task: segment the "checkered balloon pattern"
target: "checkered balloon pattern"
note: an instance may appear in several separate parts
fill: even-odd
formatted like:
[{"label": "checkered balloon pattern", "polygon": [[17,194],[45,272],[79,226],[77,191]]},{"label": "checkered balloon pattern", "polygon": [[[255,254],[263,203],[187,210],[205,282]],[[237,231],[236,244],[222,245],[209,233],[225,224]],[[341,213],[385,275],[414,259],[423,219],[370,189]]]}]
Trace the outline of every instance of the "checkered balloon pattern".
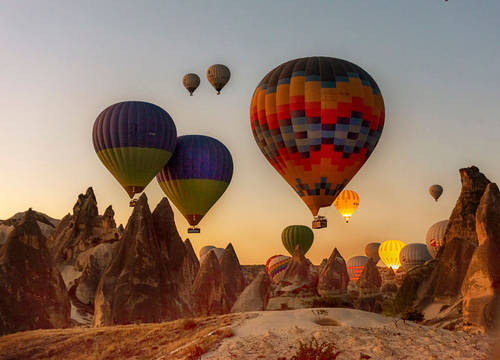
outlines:
[{"label": "checkered balloon pattern", "polygon": [[372,153],[381,135],[384,123],[384,104],[380,90],[371,76],[358,66],[347,61],[328,57],[309,57],[289,61],[277,67],[267,74],[254,91],[250,110],[251,126],[256,142],[266,158],[272,165],[294,189],[310,209],[313,215],[317,215],[319,208],[331,205],[335,199]]}]

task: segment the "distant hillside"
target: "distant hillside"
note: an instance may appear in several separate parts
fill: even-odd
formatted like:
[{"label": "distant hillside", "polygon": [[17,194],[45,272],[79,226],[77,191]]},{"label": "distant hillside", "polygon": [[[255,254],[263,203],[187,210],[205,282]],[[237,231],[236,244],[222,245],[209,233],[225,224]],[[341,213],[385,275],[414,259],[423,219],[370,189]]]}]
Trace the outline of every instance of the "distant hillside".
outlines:
[{"label": "distant hillside", "polygon": [[[0,245],[4,244],[9,234],[13,229],[15,224],[22,219],[26,212],[19,212],[14,215],[8,219],[4,220],[0,220]],[[60,220],[51,217],[45,214],[40,212],[34,211],[37,217],[37,222],[44,236],[47,237],[50,235],[58,224]]]}]

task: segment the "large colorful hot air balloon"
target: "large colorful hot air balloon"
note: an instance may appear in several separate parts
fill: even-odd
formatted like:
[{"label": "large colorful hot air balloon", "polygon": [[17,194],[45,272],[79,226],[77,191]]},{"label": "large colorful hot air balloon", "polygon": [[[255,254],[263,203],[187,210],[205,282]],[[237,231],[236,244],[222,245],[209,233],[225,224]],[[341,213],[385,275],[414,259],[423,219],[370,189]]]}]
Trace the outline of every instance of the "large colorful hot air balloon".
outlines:
[{"label": "large colorful hot air balloon", "polygon": [[293,255],[297,245],[300,245],[302,251],[304,255],[306,254],[312,245],[314,238],[314,234],[312,230],[308,227],[303,225],[290,225],[285,228],[282,232],[281,238],[284,246],[289,253]]},{"label": "large colorful hot air balloon", "polygon": [[218,96],[222,88],[226,85],[230,78],[230,71],[228,67],[224,65],[220,64],[216,64],[209,67],[206,74],[207,78],[210,83],[216,90]]},{"label": "large colorful hot air balloon", "polygon": [[271,279],[275,283],[279,283],[282,279],[284,275],[290,261],[292,257],[281,255],[275,255],[271,257],[266,261],[266,271]]},{"label": "large colorful hot air balloon", "polygon": [[365,246],[365,253],[368,258],[371,258],[374,263],[377,264],[380,259],[379,253],[378,252],[380,245],[380,243],[370,243]]},{"label": "large colorful hot air balloon", "polygon": [[417,266],[422,265],[429,260],[433,258],[428,251],[426,245],[422,243],[413,243],[404,246],[401,250],[399,255],[400,263],[404,270],[408,271]]},{"label": "large colorful hot air balloon", "polygon": [[375,147],[381,135],[384,123],[384,102],[379,88],[371,76],[358,66],[347,61],[328,57],[309,57],[289,61],[273,69],[264,77],[255,90],[251,101],[250,112],[251,127],[258,146],[266,158],[302,199],[316,218],[312,228],[325,227],[327,222],[317,217],[320,208],[330,206],[338,195],[366,161]]},{"label": "large colorful hot air balloon", "polygon": [[193,93],[198,87],[200,83],[200,78],[197,74],[193,73],[189,73],[185,75],[184,76],[182,80],[183,85],[189,92],[191,97]]},{"label": "large colorful hot air balloon", "polygon": [[404,243],[398,240],[389,240],[382,242],[379,248],[379,254],[380,258],[384,264],[388,267],[390,267],[395,270],[399,268],[401,264],[399,259],[399,255],[401,250],[405,245]]},{"label": "large colorful hot air balloon", "polygon": [[367,256],[356,256],[352,257],[348,260],[346,265],[348,274],[351,281],[357,281],[360,277],[369,259]]},{"label": "large colorful hot air balloon", "polygon": [[449,220],[442,220],[432,225],[428,230],[426,236],[426,245],[429,252],[434,259],[437,255],[444,242],[444,237]]},{"label": "large colorful hot air balloon", "polygon": [[352,215],[359,205],[360,200],[358,194],[351,190],[343,190],[337,197],[334,202],[334,205],[339,212],[344,218],[347,224],[348,223]]},{"label": "large colorful hot air balloon", "polygon": [[133,101],[127,101],[114,104],[102,111],[94,122],[93,131],[93,142],[96,153],[105,166],[124,188],[131,198],[136,194],[142,192],[148,184],[167,162],[171,157],[176,145],[176,127],[170,115],[160,107],[147,102]]},{"label": "large colorful hot air balloon", "polygon": [[443,189],[441,185],[436,184],[431,186],[430,185],[429,192],[430,194],[434,199],[437,202],[439,198],[442,194],[443,193]]},{"label": "large colorful hot air balloon", "polygon": [[163,191],[187,220],[191,227],[188,231],[197,233],[201,230],[195,227],[225,191],[231,180],[233,172],[233,164],[230,152],[221,142],[211,137],[200,135],[186,135],[178,138],[174,154],[166,166],[157,174],[157,179]]}]

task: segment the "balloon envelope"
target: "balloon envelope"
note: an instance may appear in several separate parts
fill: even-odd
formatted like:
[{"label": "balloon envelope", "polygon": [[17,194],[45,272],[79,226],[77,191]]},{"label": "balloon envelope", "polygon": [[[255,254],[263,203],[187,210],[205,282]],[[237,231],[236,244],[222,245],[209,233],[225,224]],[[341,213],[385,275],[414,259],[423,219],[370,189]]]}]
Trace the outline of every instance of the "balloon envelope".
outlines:
[{"label": "balloon envelope", "polygon": [[398,240],[389,240],[382,242],[379,248],[379,254],[380,258],[384,264],[388,267],[390,267],[395,270],[399,268],[401,264],[399,258],[399,254],[401,250],[405,245],[404,243]]},{"label": "balloon envelope", "polygon": [[205,259],[209,252],[214,252],[214,253],[219,261],[221,260],[224,250],[224,248],[219,248],[213,247],[215,248],[210,249],[203,254],[204,255],[200,257],[200,263]]},{"label": "balloon envelope", "polygon": [[430,195],[437,201],[440,196],[442,195],[443,191],[443,189],[441,185],[436,184],[431,186],[430,185],[429,191]]},{"label": "balloon envelope", "polygon": [[207,245],[209,246],[205,246],[200,249],[199,253],[199,257],[200,259],[211,250],[216,248],[215,246]]},{"label": "balloon envelope", "polygon": [[282,279],[285,273],[289,263],[292,257],[281,255],[275,255],[271,257],[266,261],[266,271],[271,279],[275,283],[279,283]]},{"label": "balloon envelope", "polygon": [[369,259],[367,256],[356,256],[352,257],[348,260],[346,265],[348,274],[351,281],[357,281],[360,277]]},{"label": "balloon envelope", "polygon": [[93,145],[100,160],[124,188],[131,198],[137,193],[141,193],[148,184],[167,162],[171,157],[176,145],[176,127],[170,115],[163,109],[153,104],[137,101],[127,101],[112,105],[102,111],[94,122],[93,131]]},{"label": "balloon envelope", "polygon": [[375,243],[370,243],[365,246],[365,253],[368,258],[371,258],[374,263],[377,264],[380,259],[379,253],[378,252],[380,245],[380,243],[377,243],[373,242]]},{"label": "balloon envelope", "polygon": [[344,60],[327,57],[309,57],[289,61],[273,69],[264,77],[255,90],[251,101],[250,112],[251,127],[256,143],[266,158],[280,175],[285,179],[309,208],[312,214],[316,217],[320,208],[330,206],[337,196],[370,156],[381,135],[384,124],[384,102],[379,88],[371,76],[357,65]]},{"label": "balloon envelope", "polygon": [[343,216],[347,223],[350,219],[352,215],[359,205],[360,200],[358,194],[351,190],[343,190],[337,197],[334,202],[334,205],[341,215]]},{"label": "balloon envelope", "polygon": [[230,71],[228,67],[224,65],[220,64],[216,64],[209,67],[206,75],[208,80],[213,87],[217,90],[217,94],[220,94],[220,90],[226,85],[230,78]]},{"label": "balloon envelope", "polygon": [[417,266],[422,265],[429,260],[433,258],[428,251],[426,245],[421,243],[414,243],[403,246],[399,255],[400,262],[404,269],[407,271]]},{"label": "balloon envelope", "polygon": [[189,92],[192,97],[193,92],[197,89],[200,83],[200,78],[197,74],[193,73],[189,73],[183,76],[182,82],[184,86]]},{"label": "balloon envelope", "polygon": [[442,220],[432,225],[428,230],[426,236],[426,245],[429,252],[432,257],[436,258],[437,254],[444,243],[444,238],[446,230],[449,220]]},{"label": "balloon envelope", "polygon": [[203,217],[228,188],[233,172],[233,164],[230,152],[221,142],[211,137],[199,135],[186,135],[178,138],[174,154],[168,164],[157,174],[157,179],[163,191],[192,226],[197,225]]},{"label": "balloon envelope", "polygon": [[303,225],[290,225],[283,230],[281,235],[283,244],[287,251],[293,256],[295,249],[299,244],[304,255],[306,254],[312,245],[314,238],[314,234],[312,230],[308,227]]}]

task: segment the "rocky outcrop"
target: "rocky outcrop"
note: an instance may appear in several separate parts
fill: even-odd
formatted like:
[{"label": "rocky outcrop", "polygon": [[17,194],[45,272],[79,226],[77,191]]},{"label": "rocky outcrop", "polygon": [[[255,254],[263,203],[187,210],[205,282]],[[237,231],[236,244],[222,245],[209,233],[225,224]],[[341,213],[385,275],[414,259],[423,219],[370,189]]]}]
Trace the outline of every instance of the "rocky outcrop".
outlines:
[{"label": "rocky outcrop", "polygon": [[336,248],[335,248],[326,263],[321,263],[323,264],[320,268],[317,289],[318,293],[322,296],[333,296],[347,293],[347,288],[349,281],[349,277],[347,272],[346,263],[344,259]]},{"label": "rocky outcrop", "polygon": [[271,289],[271,280],[265,271],[261,271],[255,278],[243,291],[236,301],[231,309],[231,312],[244,312],[265,310],[268,302]]},{"label": "rocky outcrop", "polygon": [[220,262],[225,296],[228,308],[231,308],[246,286],[245,281],[238,258],[231,243],[229,243],[225,249]]},{"label": "rocky outcrop", "polygon": [[82,253],[104,242],[113,242],[119,240],[122,234],[116,227],[114,219],[114,211],[110,205],[101,217],[98,213],[97,202],[92,188],[90,186],[84,194],[80,194],[73,208],[73,215],[67,214],[58,225],[48,240],[48,246],[58,267],[62,270],[66,265],[75,266],[78,256]]},{"label": "rocky outcrop", "polygon": [[212,250],[205,255],[193,285],[192,296],[193,311],[198,316],[222,314],[229,311],[226,300],[222,275],[222,270],[216,255]]},{"label": "rocky outcrop", "polygon": [[467,271],[471,257],[478,243],[476,232],[476,211],[486,187],[490,182],[477,168],[473,167],[460,169],[462,188],[460,195],[450,217],[449,222],[444,238],[444,245],[438,254],[438,262],[431,276],[422,286],[423,297],[420,303],[420,307],[436,301],[451,305],[460,297],[461,287]]},{"label": "rocky outcrop", "polygon": [[0,334],[4,334],[24,330],[43,328],[58,328],[70,326],[70,303],[62,277],[53,263],[46,245],[46,240],[37,224],[37,216],[32,210],[28,210],[22,220],[14,226],[14,230],[10,233],[6,242],[0,250]]},{"label": "rocky outcrop", "polygon": [[302,308],[311,306],[314,297],[318,295],[316,290],[318,278],[314,276],[312,269],[311,263],[305,258],[300,246],[297,246],[290,262],[281,281],[278,285],[276,290],[272,292],[271,297],[268,303],[267,310],[288,309]]},{"label": "rocky outcrop", "polygon": [[[52,234],[56,227],[59,222],[59,220],[52,218],[45,214],[30,209],[27,211],[31,211],[42,233],[46,238]],[[6,242],[8,236],[15,226],[17,224],[23,219],[27,212],[19,212],[14,215],[6,220],[0,220],[0,246]]]},{"label": "rocky outcrop", "polygon": [[262,271],[266,271],[265,265],[241,265],[242,272],[245,279],[245,282],[247,285],[251,283]]},{"label": "rocky outcrop", "polygon": [[394,311],[397,313],[403,313],[413,307],[419,296],[418,292],[423,282],[430,277],[436,265],[436,261],[426,263],[425,265],[415,267],[407,272],[402,282],[402,284],[397,291],[394,301]]},{"label": "rocky outcrop", "polygon": [[476,227],[478,242],[478,246],[474,252],[464,281],[462,285],[464,326],[481,330],[493,330],[498,326],[496,314],[500,314],[500,193],[496,184],[489,183],[476,212]]},{"label": "rocky outcrop", "polygon": [[109,267],[105,271],[99,283],[95,298],[94,317],[94,325],[99,326],[145,322],[158,322],[170,320],[190,315],[188,300],[181,295],[181,288],[189,287],[190,280],[188,275],[197,264],[190,262],[192,248],[187,249],[179,238],[172,221],[173,216],[169,203],[162,200],[152,215],[147,202],[147,198],[144,193],[139,199],[127,224],[123,237]]},{"label": "rocky outcrop", "polygon": [[357,282],[357,285],[361,292],[369,293],[372,292],[378,292],[382,284],[382,279],[380,274],[374,261],[370,258],[366,264],[360,277]]}]

